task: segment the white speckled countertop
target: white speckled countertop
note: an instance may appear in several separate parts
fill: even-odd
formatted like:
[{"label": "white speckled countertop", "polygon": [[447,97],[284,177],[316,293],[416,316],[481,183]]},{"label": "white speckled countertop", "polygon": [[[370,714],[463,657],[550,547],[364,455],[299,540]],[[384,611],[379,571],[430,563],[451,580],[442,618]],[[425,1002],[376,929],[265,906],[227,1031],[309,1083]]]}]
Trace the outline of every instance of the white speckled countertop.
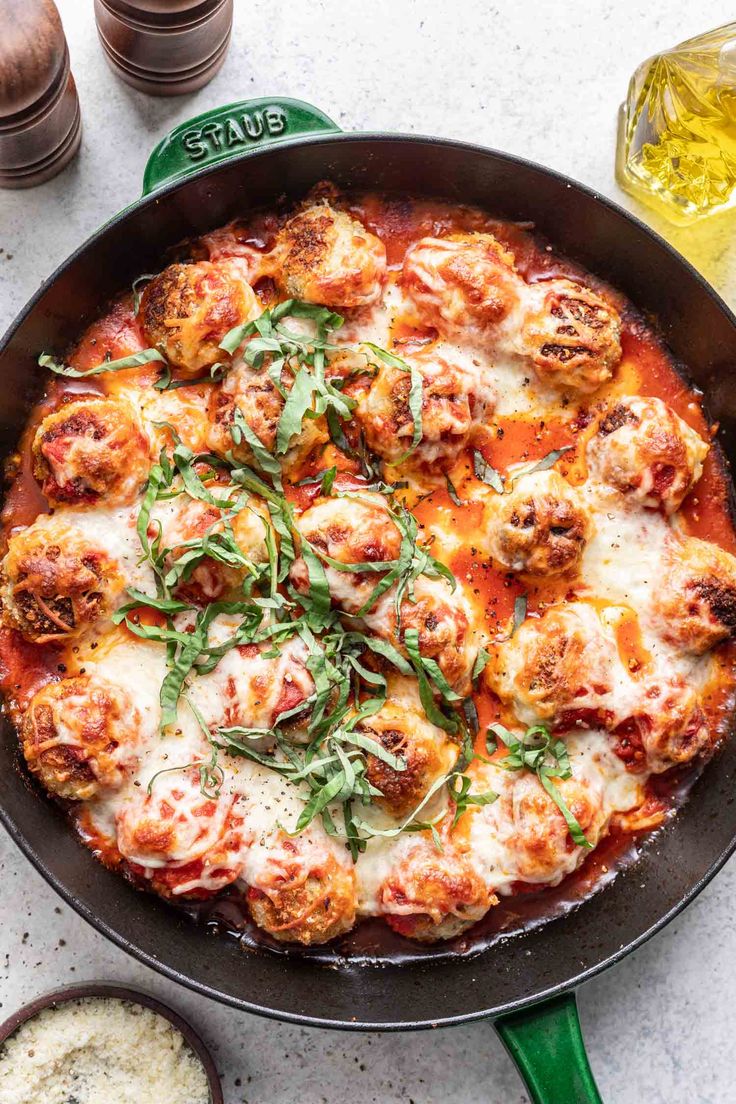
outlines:
[{"label": "white speckled countertop", "polygon": [[[613,183],[615,111],[637,63],[656,50],[734,18],[730,0],[704,0],[688,7],[668,0],[512,0],[464,0],[463,5],[431,0],[294,0],[279,4],[237,0],[233,42],[223,70],[196,96],[154,100],[131,90],[109,73],[97,42],[90,0],[56,0],[66,29],[85,122],[81,155],[60,177],[32,191],[0,193],[0,331],[6,326],[45,276],[95,228],[138,194],[147,152],[171,126],[209,107],[254,95],[290,95],[316,103],[345,128],[411,131],[465,139],[514,152],[561,170],[631,206]],[[0,1019],[36,994],[75,980],[110,978],[149,989],[189,1016],[213,1047],[229,1104],[307,1104],[429,1102],[520,1104],[525,1099],[519,1079],[489,1025],[483,1023],[434,1033],[384,1036],[327,1032],[278,1024],[226,1009],[164,980],[105,941],[58,899],[0,830]],[[581,1015],[591,1062],[607,1104],[721,1104],[734,1099],[733,1049],[736,966],[736,864],[733,860],[697,901],[660,936],[580,992]],[[657,225],[733,304],[736,300],[735,213],[683,232]]]}]

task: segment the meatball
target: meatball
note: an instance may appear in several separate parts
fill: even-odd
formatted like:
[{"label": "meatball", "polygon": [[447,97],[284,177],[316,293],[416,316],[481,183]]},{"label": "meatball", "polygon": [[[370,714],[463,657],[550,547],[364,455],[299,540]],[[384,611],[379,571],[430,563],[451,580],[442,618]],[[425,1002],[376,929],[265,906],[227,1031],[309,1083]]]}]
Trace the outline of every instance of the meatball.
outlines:
[{"label": "meatball", "polygon": [[491,686],[503,701],[512,703],[518,718],[529,725],[544,719],[561,724],[577,719],[605,725],[614,706],[613,694],[616,683],[618,653],[615,639],[605,631],[594,608],[583,601],[547,609],[541,617],[527,620],[520,626],[510,641],[495,646],[485,674]]},{"label": "meatball", "polygon": [[69,800],[85,800],[106,795],[119,789],[137,765],[136,747],[141,721],[140,715],[133,701],[125,691],[96,676],[84,675],[49,684],[35,694],[23,718],[21,733],[23,750],[28,767],[51,793]]},{"label": "meatball", "polygon": [[473,658],[470,651],[468,618],[458,598],[452,595],[446,585],[439,580],[420,577],[415,584],[415,602],[405,597],[400,605],[400,619],[396,617],[394,588],[389,589],[364,619],[372,631],[395,644],[405,653],[405,636],[408,629],[417,630],[420,654],[436,662],[450,685],[458,692],[468,692],[469,679]]},{"label": "meatball", "polygon": [[219,346],[226,334],[233,328],[260,316],[262,309],[237,260],[215,262],[203,261],[192,264],[172,264],[148,283],[141,298],[138,317],[145,336],[150,345],[162,351],[169,362],[186,376],[199,376],[216,363],[227,361],[228,355]]},{"label": "meatball", "polygon": [[[512,775],[506,783],[503,778],[494,786],[500,793],[498,801],[480,811],[476,831],[493,834],[509,851],[508,865],[519,881],[555,885],[580,865],[586,853],[586,849],[574,843],[561,811],[544,789],[535,774],[525,771]],[[591,845],[596,845],[605,825],[606,818],[601,786],[581,778],[555,779],[555,785]]]},{"label": "meatball", "polygon": [[663,638],[676,648],[699,655],[703,654],[725,640],[736,636],[736,557],[713,544],[696,538],[683,538],[672,542],[669,548],[660,586],[655,594],[652,614],[655,623]]},{"label": "meatball", "polygon": [[[232,564],[230,550],[224,545],[221,551],[216,544],[211,555],[201,555],[203,539],[224,534],[227,526],[238,549],[254,566],[268,561],[266,535],[270,527],[267,509],[261,500],[253,498],[231,518],[227,507],[223,510],[213,505],[181,495],[154,509],[149,527],[149,538],[155,536],[161,527],[161,546],[172,550],[166,560],[171,573],[167,581],[178,597],[201,605],[224,599],[234,599],[242,595],[243,584],[250,574],[246,565]],[[214,497],[226,498],[226,489],[211,486]]]},{"label": "meatball", "polygon": [[202,792],[198,769],[165,772],[153,780],[150,794],[147,788],[136,789],[119,809],[116,818],[118,848],[133,873],[144,879],[153,890],[165,897],[207,899],[239,878],[245,859],[246,845],[243,833],[243,818],[236,798],[231,795],[208,796]]},{"label": "meatball", "polygon": [[[484,424],[495,406],[496,393],[479,371],[474,372],[439,357],[416,357],[413,361],[422,376],[421,440],[412,454],[413,461],[433,465],[439,462],[452,462],[475,428]],[[393,367],[381,366],[369,390],[356,409],[355,418],[363,428],[369,448],[389,462],[395,463],[410,449],[415,426],[409,404],[411,373]]]},{"label": "meatball", "polygon": [[[299,637],[295,636],[278,644],[278,655],[273,655],[273,645],[244,644],[227,650],[213,671],[196,679],[190,688],[189,695],[199,709],[207,725],[213,729],[220,727],[239,727],[264,730],[264,738],[283,714],[298,711],[316,691],[313,680],[306,666],[309,655],[307,647]],[[233,636],[240,622],[237,616],[220,628],[221,637],[212,629],[211,640],[216,645]]]},{"label": "meatball", "polygon": [[149,440],[133,407],[127,401],[101,398],[66,403],[43,419],[36,432],[33,443],[34,474],[51,505],[126,505],[133,502],[148,478],[151,460]]},{"label": "meatball", "polygon": [[379,910],[391,928],[403,936],[422,942],[432,942],[454,938],[482,918],[497,899],[478,874],[465,855],[445,842],[443,852],[438,851],[430,840],[421,839],[412,846],[390,872],[380,888],[378,896]]},{"label": "meatball", "polygon": [[240,411],[243,419],[269,452],[273,452],[276,444],[276,433],[285,400],[266,371],[255,369],[241,361],[229,374],[221,386],[212,388],[209,413],[211,426],[208,441],[209,446],[215,453],[224,454],[233,449],[238,456],[249,459],[250,451],[246,443],[240,443],[236,450],[232,434],[236,410]]},{"label": "meatball", "polygon": [[614,729],[616,753],[632,771],[647,770],[658,773],[689,762],[699,755],[709,752],[714,747],[716,735],[710,728],[696,692],[679,678],[666,680],[651,679],[644,691],[639,711]]},{"label": "meatball", "polygon": [[284,839],[268,858],[255,883],[250,885],[247,892],[247,900],[254,922],[275,939],[282,942],[296,942],[306,945],[323,944],[350,930],[355,924],[357,896],[355,875],[351,865],[339,862],[328,846],[301,836],[294,839]]},{"label": "meatball", "polygon": [[[213,388],[209,408],[210,427],[207,446],[214,452],[223,455],[231,450],[238,459],[253,463],[252,453],[247,441],[238,439],[238,444],[233,441],[233,429],[236,410],[269,452],[274,452],[277,444],[277,431],[285,400],[265,368],[256,369],[240,361],[219,387]],[[305,418],[300,431],[292,440],[283,462],[286,467],[296,463],[314,448],[328,440],[324,418]],[[281,376],[281,388],[287,393],[292,389],[294,378],[290,371],[284,370]]]},{"label": "meatball", "polygon": [[21,633],[24,638],[35,644],[61,642],[77,635],[111,613],[126,583],[117,563],[101,548],[77,529],[59,518],[41,515],[33,524],[10,539],[7,554],[2,562],[0,592],[4,622]]},{"label": "meatball", "polygon": [[588,444],[587,455],[590,474],[646,507],[662,509],[667,515],[676,511],[699,478],[709,445],[659,398],[624,397],[601,418],[595,435]]},{"label": "meatball", "polygon": [[326,204],[319,204],[302,210],[287,222],[278,233],[274,249],[270,257],[274,278],[280,291],[289,297],[336,308],[353,308],[372,304],[381,297],[386,271],[386,250],[380,239],[370,233],[353,217]]},{"label": "meatball", "polygon": [[[298,519],[298,530],[318,552],[347,565],[388,562],[398,559],[402,537],[381,494],[362,492],[355,498],[326,498],[306,510]],[[383,575],[379,572],[356,572],[344,571],[323,562],[332,602],[347,613],[356,614],[364,605]],[[304,559],[300,556],[291,567],[290,578],[295,587],[301,594],[308,594],[310,587],[309,574]]]},{"label": "meatball", "polygon": [[498,326],[518,303],[520,291],[524,286],[514,267],[514,256],[490,234],[473,233],[452,235],[444,238],[423,238],[407,252],[403,265],[403,284],[423,322],[437,329],[440,334],[452,336],[462,333],[472,326],[485,333]]},{"label": "meatball", "polygon": [[418,806],[434,783],[451,769],[458,756],[458,748],[441,729],[434,726],[419,712],[388,701],[377,713],[359,722],[355,731],[374,741],[386,751],[402,759],[405,765],[404,770],[398,770],[371,753],[367,753],[367,780],[380,791],[382,796],[373,797],[375,803],[396,818],[405,818]]},{"label": "meatball", "polygon": [[152,388],[142,391],[139,397],[143,418],[153,441],[153,453],[158,457],[162,448],[173,449],[174,441],[170,427],[175,427],[175,432],[183,444],[196,454],[208,452],[210,428],[209,411],[212,386],[205,385],[191,388],[178,388],[159,391]]},{"label": "meatball", "polygon": [[590,289],[567,279],[554,279],[530,286],[527,293],[525,315],[520,338],[520,351],[533,362],[537,374],[542,381],[556,387],[590,393],[611,378],[621,358],[620,319],[615,309]]},{"label": "meatball", "polygon": [[509,570],[540,576],[557,575],[577,568],[591,532],[591,522],[576,491],[556,471],[548,470],[529,474],[518,479],[508,494],[489,495],[485,511],[489,550],[495,560]]}]

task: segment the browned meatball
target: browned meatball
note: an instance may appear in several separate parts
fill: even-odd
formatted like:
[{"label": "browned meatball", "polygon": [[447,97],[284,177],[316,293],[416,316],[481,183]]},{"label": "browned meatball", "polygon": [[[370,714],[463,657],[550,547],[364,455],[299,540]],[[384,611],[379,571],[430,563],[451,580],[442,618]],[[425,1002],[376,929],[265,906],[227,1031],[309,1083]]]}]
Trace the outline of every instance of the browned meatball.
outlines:
[{"label": "browned meatball", "polygon": [[[383,496],[377,493],[363,492],[356,498],[325,498],[306,510],[298,519],[299,531],[318,551],[343,564],[374,563],[394,561],[398,558],[401,544],[401,532],[392,517]],[[348,613],[356,614],[367,601],[381,577],[380,573],[343,571],[329,564],[324,564],[325,572],[333,604]],[[310,585],[308,569],[301,555],[293,564],[290,572],[291,580],[300,593],[308,593]]]},{"label": "browned meatball", "polygon": [[660,632],[667,641],[677,647],[695,654],[702,654],[727,639],[736,636],[736,558],[713,544],[696,538],[685,538],[674,542],[669,547],[660,585],[654,597],[653,615]]},{"label": "browned meatball", "polygon": [[[452,462],[477,427],[484,425],[495,406],[497,394],[480,370],[474,372],[439,357],[415,357],[413,361],[422,376],[422,437],[412,456],[412,462],[436,465],[443,462]],[[393,464],[409,451],[414,433],[414,422],[409,405],[411,373],[393,367],[381,366],[367,394],[359,403],[354,416],[364,428],[368,444],[373,451]]]},{"label": "browned meatball", "polygon": [[[190,698],[198,706],[206,724],[212,729],[222,726],[265,730],[258,747],[272,747],[273,739],[269,732],[284,713],[297,714],[315,692],[315,684],[307,667],[309,649],[297,635],[278,644],[278,655],[268,644],[244,644],[230,649],[211,672],[201,675],[191,687]],[[293,732],[292,739],[300,738]]]},{"label": "browned meatball", "polygon": [[50,792],[67,799],[86,800],[120,788],[137,761],[136,749],[141,721],[136,705],[123,690],[97,677],[80,676],[47,685],[34,696],[24,717],[22,727],[23,750],[28,766]]},{"label": "browned meatball", "polygon": [[590,474],[649,508],[662,508],[668,515],[677,510],[702,473],[702,467],[709,445],[668,406],[658,398],[623,397],[601,419],[587,449]]},{"label": "browned meatball", "polygon": [[340,308],[360,307],[377,301],[381,296],[386,269],[386,253],[383,243],[349,215],[326,204],[320,204],[305,209],[289,220],[279,232],[270,260],[278,287],[287,296],[313,303]]},{"label": "browned meatball", "polygon": [[248,904],[255,923],[274,938],[284,942],[297,942],[307,945],[325,943],[350,930],[355,923],[356,907],[356,884],[353,870],[338,863],[329,851],[321,849],[313,856],[301,838],[281,844],[286,857],[270,873],[269,881],[250,886],[247,893]]},{"label": "browned meatball", "polygon": [[509,494],[494,494],[488,498],[486,509],[488,544],[492,557],[509,570],[543,576],[560,574],[578,566],[591,530],[590,520],[577,494],[564,478],[554,471],[543,471],[524,476],[517,480]]},{"label": "browned meatball", "polygon": [[131,403],[121,400],[100,398],[69,402],[42,420],[35,435],[33,445],[34,475],[41,485],[44,494],[52,505],[90,505],[101,503],[108,505],[124,505],[132,502],[145,484],[150,468],[150,442]]},{"label": "browned meatball", "polygon": [[77,529],[58,518],[43,515],[29,527],[11,538],[2,566],[2,582],[0,591],[4,621],[31,642],[41,644],[68,639],[111,613],[124,586],[124,579],[118,566],[106,552]]},{"label": "browned meatball", "polygon": [[228,360],[228,354],[219,348],[219,343],[231,329],[258,316],[261,312],[256,296],[244,276],[237,260],[214,263],[203,261],[192,264],[172,264],[148,283],[141,298],[139,313],[140,323],[149,344],[161,350],[169,362],[187,376],[199,375],[216,363]]},{"label": "browned meatball", "polygon": [[631,771],[649,770],[658,773],[689,762],[698,756],[712,750],[718,738],[718,731],[708,724],[697,693],[679,678],[664,680],[654,678],[644,689],[638,712],[615,729],[615,751]]},{"label": "browned meatball", "polygon": [[620,319],[615,309],[589,288],[566,279],[555,279],[530,286],[527,293],[527,310],[521,336],[521,352],[531,359],[541,380],[557,387],[591,392],[610,379],[621,358]]},{"label": "browned meatball", "polygon": [[[535,774],[525,771],[512,775],[504,788],[502,779],[498,789],[502,791],[497,802],[481,811],[480,815],[488,822],[488,830],[506,843],[512,853],[518,880],[537,884],[557,884],[583,861],[585,850],[574,843],[561,811],[542,786]],[[603,788],[593,777],[557,779],[555,784],[591,846],[597,844],[606,822]]]},{"label": "browned meatball", "polygon": [[541,720],[561,721],[576,718],[600,722],[611,707],[619,653],[614,638],[606,633],[594,607],[584,602],[572,602],[561,606],[549,608],[541,617],[526,620],[509,641],[496,645],[485,673],[492,689],[506,702],[511,703],[517,716],[525,723],[533,724]]},{"label": "browned meatball", "polygon": [[505,319],[518,302],[523,283],[515,271],[513,255],[490,234],[473,233],[452,235],[444,238],[423,238],[407,252],[403,266],[403,284],[423,322],[434,327],[443,335],[454,335],[474,326],[486,334]]},{"label": "browned meatball", "polygon": [[200,771],[196,768],[160,773],[148,789],[137,788],[119,804],[116,814],[117,844],[131,871],[145,879],[145,884],[164,897],[206,899],[236,880],[241,872],[247,848],[247,838],[243,830],[243,818],[238,798],[226,793],[211,797],[201,791]]},{"label": "browned meatball", "polygon": [[432,785],[449,771],[457,758],[458,748],[442,730],[433,725],[416,710],[389,701],[376,713],[357,724],[356,731],[378,743],[384,750],[404,761],[404,770],[398,770],[375,755],[368,753],[366,775],[370,783],[381,791],[382,796],[374,798],[374,802],[396,818],[402,818],[410,814],[420,803]]},{"label": "browned meatball", "polygon": [[[214,453],[223,454],[232,450],[235,456],[248,462],[253,462],[251,450],[246,441],[238,436],[238,444],[234,443],[233,432],[237,411],[268,451],[273,452],[276,446],[279,421],[286,401],[265,368],[258,371],[241,361],[228,375],[222,384],[212,388],[209,409],[210,426],[208,434],[208,446]],[[325,419],[305,418],[300,431],[292,440],[283,461],[287,469],[317,445],[328,440]],[[290,371],[284,370],[281,377],[281,385],[286,393],[293,387],[294,377]]]},{"label": "browned meatball", "polygon": [[446,843],[440,853],[431,841],[422,839],[394,866],[379,890],[379,908],[390,927],[402,935],[421,942],[432,942],[454,938],[481,919],[497,899],[484,883],[466,856]]},{"label": "browned meatball", "polygon": [[417,630],[419,650],[422,655],[436,661],[449,684],[459,692],[467,692],[473,659],[470,648],[470,630],[467,616],[457,596],[452,594],[442,581],[421,577],[415,584],[415,602],[406,598],[401,602],[401,623],[397,623],[394,591],[388,590],[365,619],[370,628],[378,635],[390,640],[403,651],[407,629]]},{"label": "browned meatball", "polygon": [[[251,498],[233,517],[230,510],[180,495],[159,505],[153,510],[149,527],[149,538],[161,532],[161,547],[172,550],[167,556],[167,569],[179,569],[176,583],[171,577],[169,584],[177,596],[202,605],[225,598],[234,599],[243,593],[242,586],[249,573],[245,565],[225,563],[212,556],[201,556],[197,546],[203,539],[223,534],[227,525],[240,552],[254,564],[267,562],[266,534],[270,529],[267,510],[262,500]],[[216,496],[225,498],[224,493],[215,487],[213,491]]]}]

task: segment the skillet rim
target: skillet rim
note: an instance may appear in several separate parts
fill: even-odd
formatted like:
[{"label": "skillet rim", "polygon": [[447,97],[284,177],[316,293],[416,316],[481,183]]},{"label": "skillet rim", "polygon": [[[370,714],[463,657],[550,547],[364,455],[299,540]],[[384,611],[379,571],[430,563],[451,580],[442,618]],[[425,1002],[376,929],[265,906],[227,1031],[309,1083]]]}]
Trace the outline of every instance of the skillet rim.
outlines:
[{"label": "skillet rim", "polygon": [[[593,965],[550,987],[505,1004],[434,1019],[404,1020],[379,1022],[338,1019],[275,1009],[219,991],[202,981],[197,981],[156,958],[153,954],[129,941],[99,917],[49,870],[17,824],[0,804],[0,822],[24,855],[58,895],[97,931],[122,950],[155,971],[197,993],[239,1010],[295,1025],[354,1031],[419,1030],[474,1022],[526,1009],[537,1003],[573,990],[623,959],[645,943],[683,911],[710,882],[736,850],[736,832],[696,882],[669,910],[633,939]],[[474,143],[425,135],[375,131],[350,133],[337,132],[290,139],[259,149],[253,149],[171,181],[125,207],[92,233],[46,278],[11,323],[0,340],[0,356],[54,282],[106,232],[146,206],[156,204],[194,179],[201,181],[235,165],[270,156],[270,152],[304,146],[329,147],[337,143],[378,142],[386,146],[399,145],[431,146],[488,157],[511,168],[519,166],[541,174],[601,205],[612,214],[629,222],[657,248],[666,253],[689,274],[717,307],[736,334],[736,316],[718,292],[680,252],[640,218],[595,189],[529,159]],[[413,964],[404,964],[402,970],[412,971]],[[672,829],[678,830],[676,817]]]}]

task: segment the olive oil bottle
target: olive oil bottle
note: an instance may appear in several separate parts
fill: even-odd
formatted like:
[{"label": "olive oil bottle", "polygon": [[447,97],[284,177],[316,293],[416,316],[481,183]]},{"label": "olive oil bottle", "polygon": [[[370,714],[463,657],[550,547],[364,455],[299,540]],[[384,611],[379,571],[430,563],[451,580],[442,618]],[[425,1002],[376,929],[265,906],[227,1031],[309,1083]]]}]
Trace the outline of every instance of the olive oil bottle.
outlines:
[{"label": "olive oil bottle", "polygon": [[736,22],[688,40],[641,63],[630,81],[627,98],[620,111],[616,167],[617,179],[622,187],[681,226],[736,205]]}]

